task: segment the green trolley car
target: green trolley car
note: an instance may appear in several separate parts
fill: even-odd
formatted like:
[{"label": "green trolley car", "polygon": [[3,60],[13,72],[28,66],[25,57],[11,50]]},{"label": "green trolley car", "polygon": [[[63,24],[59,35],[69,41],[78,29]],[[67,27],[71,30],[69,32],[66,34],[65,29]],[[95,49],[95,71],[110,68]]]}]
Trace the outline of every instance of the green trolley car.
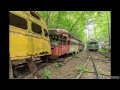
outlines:
[{"label": "green trolley car", "polygon": [[89,41],[88,44],[88,50],[91,51],[98,51],[99,47],[99,45],[97,41]]}]

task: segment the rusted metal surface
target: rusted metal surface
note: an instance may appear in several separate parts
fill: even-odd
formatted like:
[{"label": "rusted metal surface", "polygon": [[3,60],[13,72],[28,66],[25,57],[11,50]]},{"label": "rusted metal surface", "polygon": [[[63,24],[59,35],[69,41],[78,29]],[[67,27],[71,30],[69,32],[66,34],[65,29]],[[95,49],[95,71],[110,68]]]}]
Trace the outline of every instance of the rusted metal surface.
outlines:
[{"label": "rusted metal surface", "polygon": [[36,69],[37,71],[37,67],[32,59],[26,59],[27,64],[31,73],[35,71]]},{"label": "rusted metal surface", "polygon": [[12,67],[11,60],[9,60],[9,79],[13,79],[13,71]]},{"label": "rusted metal surface", "polygon": [[68,54],[69,52],[70,45],[67,43],[70,42],[70,37],[69,33],[65,30],[61,29],[52,29],[50,30],[49,31],[50,37],[51,47],[51,51],[52,53],[50,58],[58,57],[65,54]]}]

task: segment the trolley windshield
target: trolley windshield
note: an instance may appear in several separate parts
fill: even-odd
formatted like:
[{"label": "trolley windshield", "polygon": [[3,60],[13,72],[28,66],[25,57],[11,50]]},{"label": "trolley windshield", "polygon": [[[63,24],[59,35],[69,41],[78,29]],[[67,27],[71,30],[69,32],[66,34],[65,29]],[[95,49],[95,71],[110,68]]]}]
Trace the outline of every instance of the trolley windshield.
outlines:
[{"label": "trolley windshield", "polygon": [[55,45],[55,46],[59,45],[59,35],[49,35],[50,37],[50,41],[51,45]]}]

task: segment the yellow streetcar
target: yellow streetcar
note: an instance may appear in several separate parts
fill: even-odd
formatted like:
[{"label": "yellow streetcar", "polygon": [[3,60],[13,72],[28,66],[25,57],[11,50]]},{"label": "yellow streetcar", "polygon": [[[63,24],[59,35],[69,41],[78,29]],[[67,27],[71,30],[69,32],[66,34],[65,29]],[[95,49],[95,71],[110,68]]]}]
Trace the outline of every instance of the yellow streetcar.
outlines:
[{"label": "yellow streetcar", "polygon": [[[16,61],[21,61],[25,59],[30,59],[28,58],[36,57],[40,56],[41,59],[46,59],[50,54],[51,56],[51,48],[50,43],[48,30],[46,24],[39,14],[37,13],[39,12],[31,11],[10,11],[9,14],[9,50],[10,58],[11,62]],[[32,62],[32,59],[31,60]]]}]

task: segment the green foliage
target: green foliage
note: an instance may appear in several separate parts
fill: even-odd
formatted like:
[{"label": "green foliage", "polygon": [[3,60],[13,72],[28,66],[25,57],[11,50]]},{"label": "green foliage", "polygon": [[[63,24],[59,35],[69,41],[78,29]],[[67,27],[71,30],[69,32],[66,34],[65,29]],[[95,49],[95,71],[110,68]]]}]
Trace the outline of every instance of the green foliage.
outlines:
[{"label": "green foliage", "polygon": [[[48,29],[49,28],[53,28],[57,27],[59,28],[63,28],[69,31],[70,32],[71,31],[71,33],[76,36],[85,44],[86,44],[86,33],[85,31],[87,26],[90,25],[94,25],[92,29],[89,28],[89,32],[90,30],[91,32],[89,36],[89,39],[92,38],[96,39],[101,42],[102,41],[103,41],[107,40],[109,35],[108,34],[108,30],[111,32],[109,29],[110,28],[111,28],[111,12],[109,11],[49,11],[50,12],[49,17]],[[48,11],[39,11],[39,13],[43,18],[46,22],[47,16],[48,18],[48,13],[47,13]],[[84,12],[84,14],[81,19],[75,24],[75,21],[76,22],[81,16],[83,12]],[[75,25],[72,30],[72,32],[71,29],[71,27],[74,25],[74,23]],[[108,29],[108,24],[109,26],[109,27]]]},{"label": "green foliage", "polygon": [[51,71],[47,70],[44,70],[44,75],[42,76],[46,79],[49,79],[51,76]]},{"label": "green foliage", "polygon": [[56,68],[61,67],[61,64],[57,63],[54,64],[54,65]]},{"label": "green foliage", "polygon": [[84,68],[81,66],[80,66],[76,67],[77,72],[78,71],[80,71]]},{"label": "green foliage", "polygon": [[80,67],[76,67],[76,70],[80,72],[82,71],[84,74],[84,72],[88,72],[88,70],[84,69],[83,70],[83,66],[78,66]]},{"label": "green foliage", "polygon": [[92,73],[93,71],[86,69],[84,69],[84,72],[88,73]]},{"label": "green foliage", "polygon": [[80,54],[75,54],[74,57],[76,58],[80,58]]},{"label": "green foliage", "polygon": [[75,68],[77,69],[76,70],[80,72],[81,70],[84,74],[84,72],[90,73],[94,72],[92,71],[87,69],[83,69],[83,66],[79,66]]},{"label": "green foliage", "polygon": [[103,49],[101,49],[101,48],[97,51],[104,54],[108,54],[109,52],[109,50],[105,49],[107,50]]}]

